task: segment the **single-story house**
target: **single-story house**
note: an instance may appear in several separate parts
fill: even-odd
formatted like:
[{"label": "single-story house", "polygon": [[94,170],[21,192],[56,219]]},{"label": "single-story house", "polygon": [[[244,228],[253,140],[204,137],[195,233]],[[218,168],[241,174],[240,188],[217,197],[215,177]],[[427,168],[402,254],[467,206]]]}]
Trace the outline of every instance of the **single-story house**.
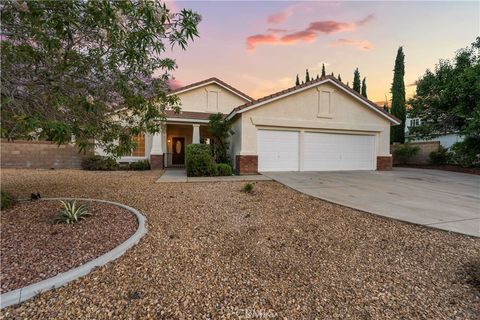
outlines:
[{"label": "single-story house", "polygon": [[178,114],[167,111],[167,118],[159,134],[137,138],[138,148],[128,157],[123,157],[118,161],[132,161],[149,158],[153,169],[185,165],[185,145],[193,143],[209,143],[209,135],[207,130],[208,118],[211,114],[220,113],[232,121],[233,134],[230,143],[230,153],[234,169],[241,174],[254,173],[264,171],[324,171],[347,170],[387,170],[392,168],[392,157],[390,153],[390,126],[400,124],[399,120],[330,75],[287,89],[256,100],[215,77],[179,88],[171,92],[180,98],[182,111]]}]

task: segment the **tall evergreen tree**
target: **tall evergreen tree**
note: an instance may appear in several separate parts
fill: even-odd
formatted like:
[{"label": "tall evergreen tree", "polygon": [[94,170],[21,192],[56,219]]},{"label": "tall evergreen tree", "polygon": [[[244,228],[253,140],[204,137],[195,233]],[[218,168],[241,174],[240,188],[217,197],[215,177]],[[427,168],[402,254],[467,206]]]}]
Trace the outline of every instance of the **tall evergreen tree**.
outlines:
[{"label": "tall evergreen tree", "polygon": [[366,81],[366,77],[364,77],[362,81],[361,94],[363,96],[366,98],[367,98],[367,90]]},{"label": "tall evergreen tree", "polygon": [[361,90],[361,85],[360,74],[358,68],[356,68],[354,72],[353,86],[353,90],[357,91],[359,94]]},{"label": "tall evergreen tree", "polygon": [[320,78],[318,74],[317,73],[316,79],[318,80]]},{"label": "tall evergreen tree", "polygon": [[403,47],[399,47],[397,53],[395,61],[394,72],[393,80],[391,90],[392,95],[391,112],[392,114],[401,120],[401,124],[391,128],[391,142],[405,143],[405,130],[406,108],[405,85],[404,81],[405,69],[405,58],[403,50]]},{"label": "tall evergreen tree", "polygon": [[338,81],[342,82],[342,79],[340,74],[339,73],[337,77]]},{"label": "tall evergreen tree", "polygon": [[321,75],[322,77],[326,76],[326,71],[325,66],[322,62],[322,71]]},{"label": "tall evergreen tree", "polygon": [[306,71],[305,82],[309,82],[311,80],[310,77],[308,69],[306,69]]},{"label": "tall evergreen tree", "polygon": [[297,73],[295,85],[297,86],[300,85],[299,75]]}]

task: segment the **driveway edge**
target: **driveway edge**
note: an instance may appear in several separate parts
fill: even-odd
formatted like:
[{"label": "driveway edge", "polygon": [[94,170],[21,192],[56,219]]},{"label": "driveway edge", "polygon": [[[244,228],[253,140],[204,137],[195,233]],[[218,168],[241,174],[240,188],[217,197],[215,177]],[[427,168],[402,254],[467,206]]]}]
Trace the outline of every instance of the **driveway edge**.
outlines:
[{"label": "driveway edge", "polygon": [[138,243],[147,232],[146,218],[136,209],[120,203],[111,201],[94,199],[72,198],[45,198],[41,201],[60,200],[69,200],[92,201],[110,204],[123,208],[135,215],[138,223],[138,227],[135,233],[125,241],[110,251],[80,266],[58,274],[55,276],[18,289],[13,290],[0,295],[0,309],[16,304],[20,303],[32,298],[41,293],[56,288],[58,288],[70,282],[88,274],[95,268],[100,267],[120,257],[129,249]]}]

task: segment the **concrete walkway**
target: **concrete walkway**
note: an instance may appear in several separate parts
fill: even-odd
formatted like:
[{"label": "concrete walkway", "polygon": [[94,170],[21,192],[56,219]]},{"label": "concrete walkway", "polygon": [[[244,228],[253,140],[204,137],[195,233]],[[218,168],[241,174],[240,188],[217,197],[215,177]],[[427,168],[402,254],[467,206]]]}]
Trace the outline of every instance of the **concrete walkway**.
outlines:
[{"label": "concrete walkway", "polygon": [[442,229],[480,237],[480,176],[436,170],[397,168],[392,171],[354,171],[332,172],[270,172],[265,175],[300,192],[346,206],[392,218]]},{"label": "concrete walkway", "polygon": [[258,181],[273,180],[267,176],[261,175],[250,175],[230,176],[208,177],[187,177],[185,169],[181,168],[170,168],[166,169],[162,176],[157,180],[157,183],[194,182],[214,182],[237,181]]}]

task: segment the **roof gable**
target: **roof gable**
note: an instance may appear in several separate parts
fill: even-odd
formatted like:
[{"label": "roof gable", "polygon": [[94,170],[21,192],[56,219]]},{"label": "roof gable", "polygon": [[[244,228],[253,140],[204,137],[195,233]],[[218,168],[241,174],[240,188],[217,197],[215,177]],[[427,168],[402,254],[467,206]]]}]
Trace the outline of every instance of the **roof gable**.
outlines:
[{"label": "roof gable", "polygon": [[235,108],[227,117],[227,119],[231,118],[235,115],[261,106],[268,103],[312,88],[324,83],[330,83],[334,85],[360,102],[365,106],[371,109],[387,119],[394,124],[401,124],[400,120],[379,107],[374,103],[359,94],[338,80],[331,76],[324,76],[324,77],[293,87],[278,92],[253,101],[251,101]]},{"label": "roof gable", "polygon": [[253,101],[254,99],[237,89],[224,82],[217,78],[213,77],[208,79],[207,79],[187,85],[188,86],[181,87],[171,91],[171,94],[177,94],[203,87],[211,84],[215,84],[231,92],[246,101],[249,102]]}]

